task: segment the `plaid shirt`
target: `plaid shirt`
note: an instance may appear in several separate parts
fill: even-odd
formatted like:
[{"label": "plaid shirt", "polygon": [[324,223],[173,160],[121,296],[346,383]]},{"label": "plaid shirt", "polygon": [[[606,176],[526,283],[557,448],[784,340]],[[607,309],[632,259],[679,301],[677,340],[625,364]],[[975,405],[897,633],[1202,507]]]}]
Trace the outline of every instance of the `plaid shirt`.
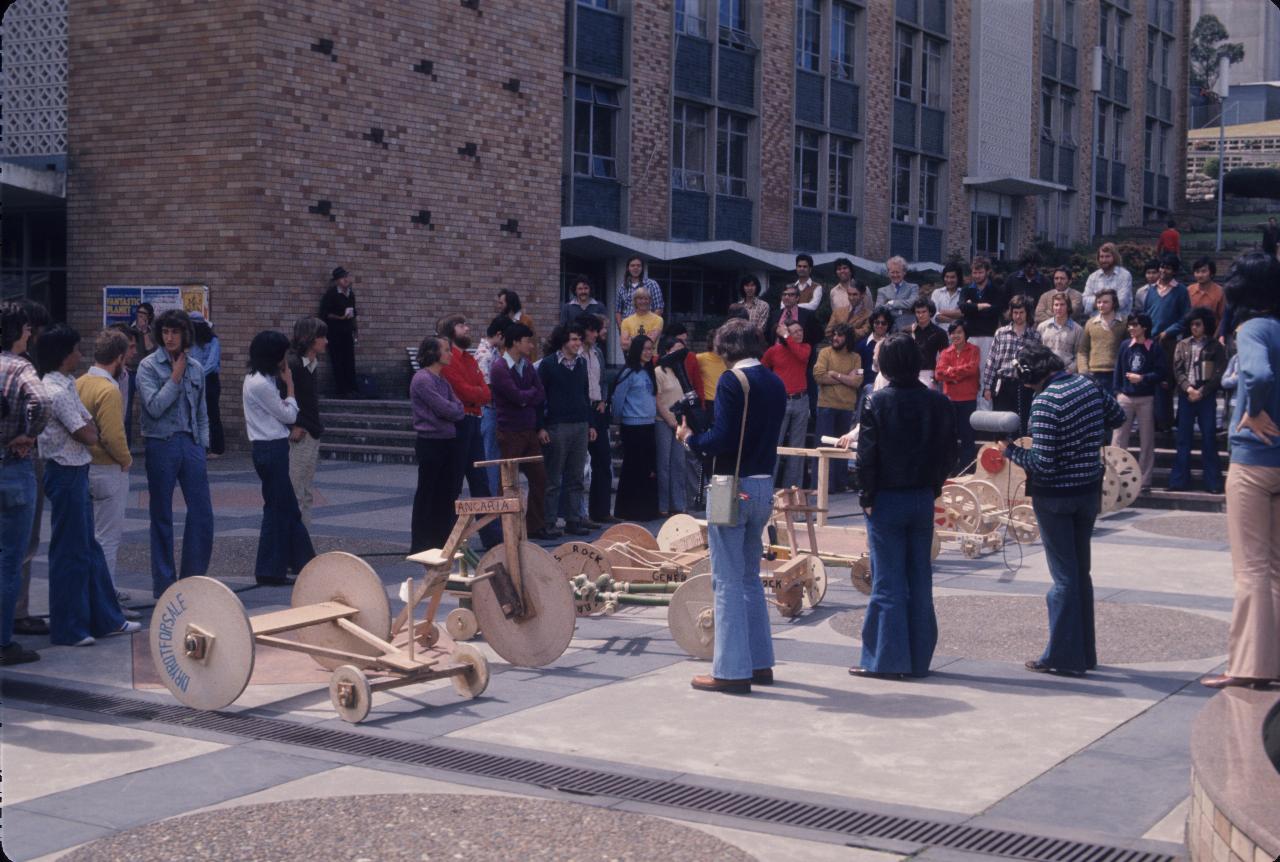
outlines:
[{"label": "plaid shirt", "polygon": [[996,332],[983,374],[983,391],[994,390],[997,377],[1011,379],[1013,362],[1022,348],[1028,344],[1041,342],[1040,335],[1033,326],[1028,325],[1021,336],[1016,333],[1011,324],[999,328]]},{"label": "plaid shirt", "polygon": [[24,435],[36,438],[46,425],[50,414],[51,402],[31,363],[20,356],[7,351],[0,355],[0,457],[7,459],[15,457],[7,450],[13,438]]},{"label": "plaid shirt", "polygon": [[618,287],[615,310],[624,319],[634,314],[635,310],[633,297],[636,289],[643,287],[648,290],[651,300],[650,312],[661,317],[664,309],[663,295],[660,287],[656,281],[651,278],[645,277],[640,285],[632,286],[628,278]]}]

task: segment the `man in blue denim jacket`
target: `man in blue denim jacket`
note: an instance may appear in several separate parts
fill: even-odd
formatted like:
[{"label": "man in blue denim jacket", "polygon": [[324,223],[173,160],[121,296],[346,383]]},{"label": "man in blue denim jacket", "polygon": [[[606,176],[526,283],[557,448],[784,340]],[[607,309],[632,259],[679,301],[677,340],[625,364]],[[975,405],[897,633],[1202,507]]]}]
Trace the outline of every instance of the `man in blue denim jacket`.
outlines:
[{"label": "man in blue denim jacket", "polygon": [[187,507],[181,569],[181,577],[204,575],[208,569],[214,533],[205,451],[210,439],[203,368],[186,354],[192,340],[192,326],[187,312],[173,308],[161,314],[155,327],[160,331],[161,348],[144,358],[137,371],[137,386],[141,402],[141,432],[145,440],[145,455],[150,501],[151,530],[150,535],[153,594],[158,598],[175,579],[172,500],[175,484],[181,485]]}]

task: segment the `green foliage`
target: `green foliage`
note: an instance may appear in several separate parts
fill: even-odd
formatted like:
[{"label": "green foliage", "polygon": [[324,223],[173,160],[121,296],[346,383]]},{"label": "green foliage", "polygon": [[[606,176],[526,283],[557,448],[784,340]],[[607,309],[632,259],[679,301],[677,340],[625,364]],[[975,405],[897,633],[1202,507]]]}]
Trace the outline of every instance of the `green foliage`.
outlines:
[{"label": "green foliage", "polygon": [[1233,65],[1243,60],[1245,53],[1243,44],[1226,42],[1230,35],[1222,23],[1214,14],[1204,14],[1196,23],[1192,31],[1190,49],[1190,83],[1204,91],[1211,91],[1217,83],[1219,58],[1226,55]]},{"label": "green foliage", "polygon": [[1209,157],[1205,162],[1201,169],[1201,174],[1211,179],[1217,180],[1219,171],[1219,161],[1217,157]]}]

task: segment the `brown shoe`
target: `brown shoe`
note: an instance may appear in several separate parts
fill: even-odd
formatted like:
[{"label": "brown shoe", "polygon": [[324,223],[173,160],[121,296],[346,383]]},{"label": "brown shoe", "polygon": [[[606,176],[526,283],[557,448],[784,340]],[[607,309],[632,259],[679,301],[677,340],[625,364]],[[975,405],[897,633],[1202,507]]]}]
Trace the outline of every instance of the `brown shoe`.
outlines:
[{"label": "brown shoe", "polygon": [[696,690],[741,694],[749,694],[751,690],[752,679],[719,679],[709,675],[699,675],[692,678],[691,685]]},{"label": "brown shoe", "polygon": [[1272,680],[1259,678],[1237,677],[1225,674],[1200,678],[1200,683],[1205,686],[1216,689],[1221,689],[1231,687],[1251,687],[1257,689],[1266,689],[1270,684]]}]

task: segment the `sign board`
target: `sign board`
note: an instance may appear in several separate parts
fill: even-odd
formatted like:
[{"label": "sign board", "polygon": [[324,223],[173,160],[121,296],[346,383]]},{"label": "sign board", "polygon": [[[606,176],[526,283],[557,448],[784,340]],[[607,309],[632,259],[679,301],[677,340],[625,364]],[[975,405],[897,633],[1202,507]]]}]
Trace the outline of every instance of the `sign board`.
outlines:
[{"label": "sign board", "polygon": [[198,311],[207,319],[209,318],[209,288],[205,285],[190,284],[173,286],[108,286],[103,289],[103,325],[108,326],[118,323],[132,323],[137,307],[143,302],[150,302],[158,315],[169,309],[182,309],[189,312]]},{"label": "sign board", "polygon": [[517,513],[521,512],[521,500],[517,497],[499,497],[497,498],[484,498],[459,500],[455,502],[455,510],[458,515],[475,515]]}]

